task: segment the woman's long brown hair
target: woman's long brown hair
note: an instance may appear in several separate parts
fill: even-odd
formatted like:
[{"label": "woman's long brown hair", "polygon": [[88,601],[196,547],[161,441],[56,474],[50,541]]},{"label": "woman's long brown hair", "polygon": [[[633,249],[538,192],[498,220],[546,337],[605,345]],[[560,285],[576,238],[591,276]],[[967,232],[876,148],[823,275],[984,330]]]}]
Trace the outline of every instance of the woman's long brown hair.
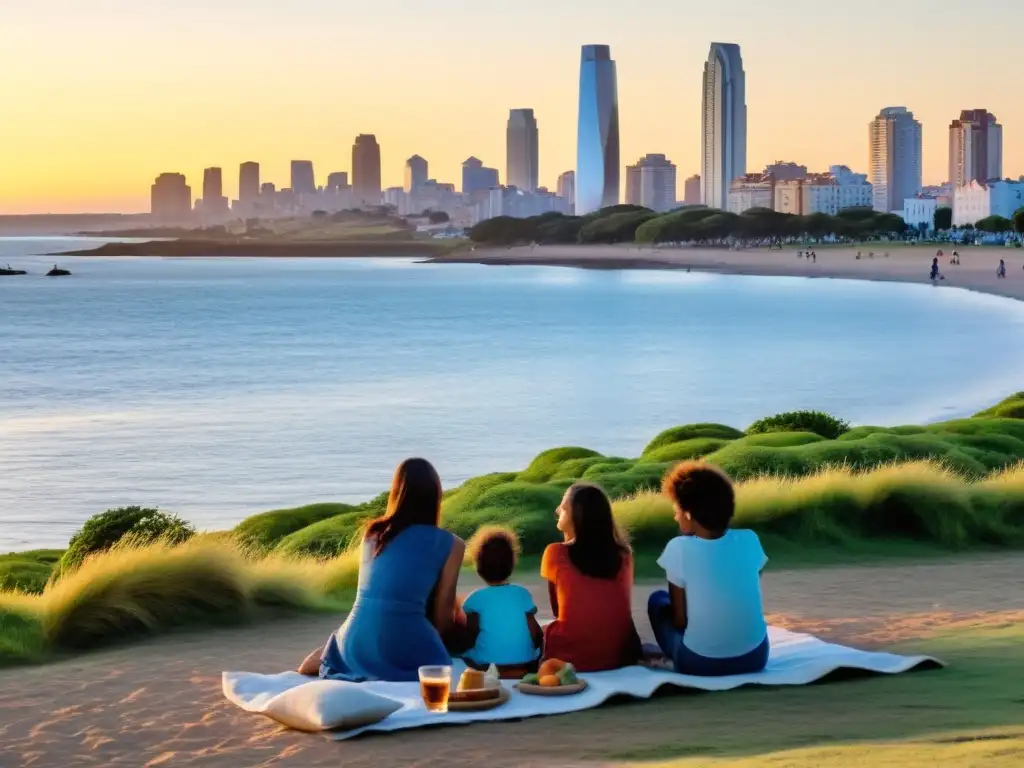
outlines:
[{"label": "woman's long brown hair", "polygon": [[390,490],[386,514],[370,523],[366,530],[366,536],[375,538],[375,556],[380,554],[401,532],[414,525],[429,525],[435,527],[439,525],[442,495],[441,481],[434,467],[423,458],[410,458],[402,462],[396,469]]},{"label": "woman's long brown hair", "polygon": [[615,521],[610,500],[601,488],[595,485],[579,483],[569,489],[567,500],[575,533],[574,541],[568,546],[568,555],[575,568],[585,575],[603,579],[613,579],[617,577],[631,551]]}]

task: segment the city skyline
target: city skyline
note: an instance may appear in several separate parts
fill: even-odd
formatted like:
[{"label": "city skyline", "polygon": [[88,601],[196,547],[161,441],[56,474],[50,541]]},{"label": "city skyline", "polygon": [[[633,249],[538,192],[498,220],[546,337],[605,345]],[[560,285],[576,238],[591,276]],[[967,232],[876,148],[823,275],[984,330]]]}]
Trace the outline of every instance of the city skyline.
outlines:
[{"label": "city skyline", "polygon": [[[153,1],[93,3],[56,0],[46,16],[25,0],[6,2],[0,33],[0,63],[7,74],[0,91],[9,108],[0,127],[0,208],[4,212],[148,210],[147,185],[162,172],[181,171],[197,192],[205,167],[225,168],[225,193],[235,198],[238,165],[258,160],[262,177],[287,185],[291,159],[310,158],[322,179],[328,170],[348,168],[352,136],[373,132],[382,147],[383,187],[402,185],[405,159],[416,153],[430,159],[433,177],[457,182],[462,161],[471,154],[502,168],[508,110],[529,104],[545,128],[540,150],[540,186],[554,188],[558,174],[574,167],[579,47],[596,40],[611,46],[618,64],[622,159],[663,152],[678,165],[681,180],[700,171],[700,72],[711,40],[735,41],[743,50],[747,77],[748,169],[759,169],[781,156],[817,169],[840,164],[867,171],[866,122],[888,104],[905,104],[924,126],[924,182],[947,181],[949,125],[963,110],[982,106],[998,116],[1005,132],[1004,175],[1016,178],[1024,169],[1024,106],[1015,99],[1012,51],[980,41],[960,40],[957,18],[913,0],[823,10],[803,0],[791,14],[779,14],[751,0],[737,0],[727,9],[687,9],[656,0],[644,14],[632,14],[606,2],[587,8],[572,0],[557,8],[530,0],[505,13],[441,0],[431,14],[399,0],[385,36],[380,34],[381,13],[372,9],[338,10],[319,0],[302,0],[280,9],[225,0],[214,9],[188,2],[161,14]],[[535,35],[534,52],[509,75],[497,75],[485,62],[514,47],[525,28]],[[856,42],[862,57],[815,57],[813,48],[788,42],[832,36]],[[971,8],[1009,28],[1024,20],[1024,9],[1002,0],[979,0]],[[371,68],[339,66],[333,41],[339,28],[350,33],[344,56],[374,62]],[[293,39],[302,39],[306,48],[301,66],[279,55]],[[416,61],[430,61],[431,88],[408,74]],[[460,40],[459,56],[436,56],[437,42]],[[55,53],[40,61],[31,51],[42,38]],[[957,37],[957,56],[937,57],[938,49]],[[650,25],[651,14],[687,24]],[[880,17],[894,30],[893,35],[877,35]],[[458,10],[459,23],[453,26],[446,10]],[[53,26],[51,13],[59,13],[65,24]]]}]

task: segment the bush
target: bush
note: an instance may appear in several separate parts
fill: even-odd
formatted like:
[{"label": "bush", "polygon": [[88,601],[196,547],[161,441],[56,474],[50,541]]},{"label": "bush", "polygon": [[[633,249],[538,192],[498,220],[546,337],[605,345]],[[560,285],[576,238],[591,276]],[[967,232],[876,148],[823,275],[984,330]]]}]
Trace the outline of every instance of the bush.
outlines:
[{"label": "bush", "polygon": [[519,474],[518,479],[522,481],[535,482],[544,482],[550,480],[558,470],[560,465],[564,462],[577,459],[600,457],[597,452],[582,447],[563,447],[548,450],[541,453],[534,459],[525,471]]},{"label": "bush", "polygon": [[659,462],[676,462],[685,460],[701,458],[718,450],[729,444],[729,440],[713,438],[693,438],[677,442],[666,444],[652,450],[645,450],[643,457],[644,461]]},{"label": "bush", "polygon": [[265,554],[276,546],[287,536],[312,524],[328,518],[354,511],[357,508],[350,505],[337,503],[320,503],[295,508],[274,510],[248,517],[234,528],[234,535],[240,544],[258,554]]},{"label": "bush", "polygon": [[53,569],[52,565],[30,560],[7,556],[0,558],[0,592],[7,591],[16,591],[28,593],[42,593],[51,576]]},{"label": "bush", "polygon": [[700,438],[706,438],[727,441],[744,437],[744,433],[739,430],[725,425],[712,423],[699,423],[674,427],[659,433],[644,449],[642,453],[644,457],[656,450],[668,445]]},{"label": "bush", "polygon": [[275,547],[274,552],[289,557],[312,557],[320,559],[337,557],[359,542],[365,525],[373,517],[360,509],[331,517],[304,527],[284,537]]},{"label": "bush", "polygon": [[127,506],[108,510],[89,518],[79,531],[73,536],[56,569],[56,574],[60,576],[79,566],[86,558],[109,549],[129,535],[140,545],[163,539],[170,544],[180,544],[195,535],[195,528],[175,515],[155,509],[137,506]]},{"label": "bush", "polygon": [[[1024,392],[1018,392],[993,406],[977,414],[975,418],[991,418],[1020,419],[1024,420]],[[1024,217],[1024,209],[1020,212]]]},{"label": "bush", "polygon": [[824,413],[815,411],[795,411],[779,414],[756,421],[746,430],[748,435],[760,434],[772,432],[811,432],[827,439],[836,439],[849,430],[850,426],[848,422]]}]

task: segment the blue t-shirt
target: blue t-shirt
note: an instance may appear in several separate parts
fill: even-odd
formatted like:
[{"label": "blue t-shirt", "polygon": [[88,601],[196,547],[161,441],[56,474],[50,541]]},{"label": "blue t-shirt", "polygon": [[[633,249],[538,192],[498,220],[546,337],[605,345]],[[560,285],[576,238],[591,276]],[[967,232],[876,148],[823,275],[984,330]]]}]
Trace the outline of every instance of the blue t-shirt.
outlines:
[{"label": "blue t-shirt", "polygon": [[481,588],[472,593],[463,604],[464,612],[478,614],[480,630],[475,646],[464,655],[476,664],[514,665],[526,663],[537,658],[538,652],[528,626],[526,615],[537,611],[532,595],[522,586],[508,584]]}]

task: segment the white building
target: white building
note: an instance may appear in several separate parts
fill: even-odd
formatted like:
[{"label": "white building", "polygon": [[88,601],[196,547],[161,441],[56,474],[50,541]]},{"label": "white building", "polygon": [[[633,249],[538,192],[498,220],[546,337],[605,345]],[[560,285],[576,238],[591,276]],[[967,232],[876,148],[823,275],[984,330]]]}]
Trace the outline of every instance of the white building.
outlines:
[{"label": "white building", "polygon": [[831,166],[826,174],[808,174],[806,178],[781,181],[776,184],[774,196],[774,209],[779,212],[800,215],[823,213],[833,216],[846,209],[873,206],[873,188],[866,175],[855,173],[846,166]]},{"label": "white building", "polygon": [[902,208],[903,201],[918,194],[922,188],[922,126],[906,107],[890,107],[882,110],[869,126],[870,180],[873,186],[873,208],[880,212],[891,212]]},{"label": "white building", "polygon": [[557,188],[557,196],[563,198],[567,201],[569,214],[575,212],[575,172],[570,170],[563,173],[558,177]]},{"label": "white building", "polygon": [[953,224],[957,226],[972,225],[985,218],[997,215],[1010,219],[1016,211],[1024,206],[1024,181],[994,181],[984,184],[973,181],[954,189]]},{"label": "white building", "polygon": [[662,154],[648,154],[632,166],[626,167],[626,203],[643,206],[659,213],[670,211],[676,207],[677,170],[675,165]]},{"label": "white building", "polygon": [[937,197],[922,194],[905,200],[902,216],[908,227],[917,228],[923,227],[927,230],[934,230],[935,213],[939,206]]},{"label": "white building", "polygon": [[776,183],[772,175],[760,174],[748,174],[734,179],[729,188],[727,200],[727,210],[732,213],[740,214],[753,208],[774,208],[774,203]]},{"label": "white building", "polygon": [[569,213],[568,201],[542,187],[533,193],[528,192],[512,187],[496,187],[476,193],[473,197],[470,219],[470,225],[474,225],[482,221],[500,216],[516,218],[526,218],[552,212],[565,214]]}]

